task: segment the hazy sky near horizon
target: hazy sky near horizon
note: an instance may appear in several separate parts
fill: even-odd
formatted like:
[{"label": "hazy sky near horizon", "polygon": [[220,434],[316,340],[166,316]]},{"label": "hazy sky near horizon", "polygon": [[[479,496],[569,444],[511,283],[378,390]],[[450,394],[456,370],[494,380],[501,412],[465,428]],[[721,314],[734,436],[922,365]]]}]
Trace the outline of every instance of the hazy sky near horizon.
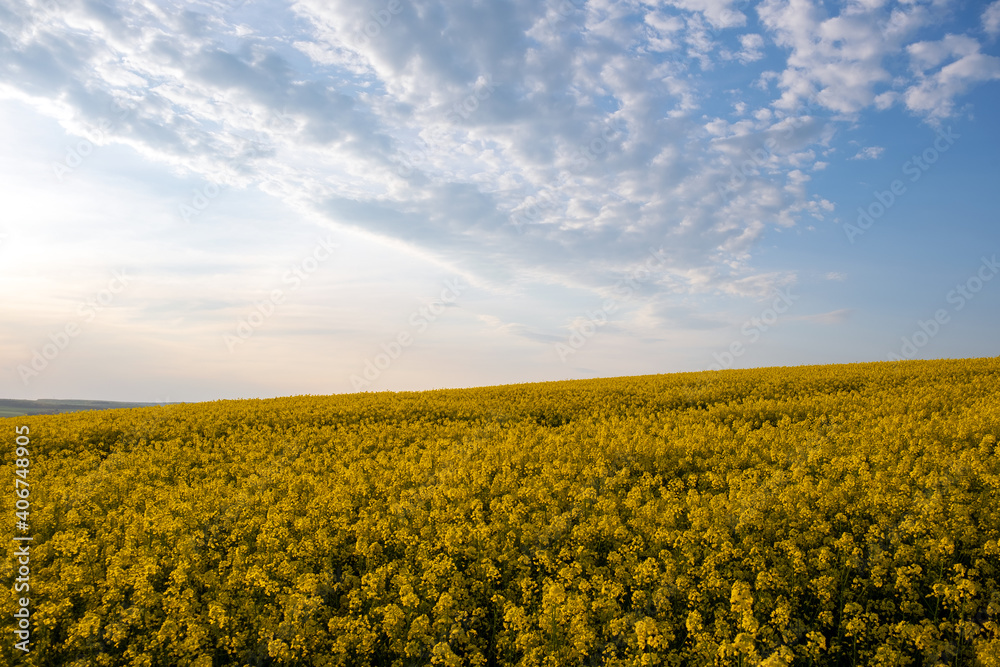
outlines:
[{"label": "hazy sky near horizon", "polygon": [[1000,2],[750,0],[371,0],[169,2],[80,0],[0,1],[0,282],[0,397],[172,401],[448,387],[756,366],[997,355],[1000,324],[998,181],[1000,166]]}]

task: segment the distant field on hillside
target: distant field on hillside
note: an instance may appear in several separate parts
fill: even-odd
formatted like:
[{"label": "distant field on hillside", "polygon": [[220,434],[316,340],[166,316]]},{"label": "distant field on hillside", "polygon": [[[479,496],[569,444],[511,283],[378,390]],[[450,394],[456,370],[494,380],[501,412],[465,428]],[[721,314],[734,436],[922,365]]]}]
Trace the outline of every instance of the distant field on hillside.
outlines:
[{"label": "distant field on hillside", "polygon": [[151,403],[121,402],[107,401],[71,400],[40,399],[32,400],[0,399],[0,418],[42,414],[46,415],[91,410],[101,410],[152,406],[161,404]]},{"label": "distant field on hillside", "polygon": [[[30,535],[31,648],[29,656],[14,649],[16,595],[0,595],[3,664],[37,665],[484,665],[996,665],[1000,659],[1000,358],[734,370],[432,391],[229,401],[0,419],[6,452],[0,472],[9,482],[0,496],[9,537]],[[17,471],[30,482],[28,531],[14,532]],[[26,457],[13,456],[16,426],[30,429]],[[0,578],[15,581],[17,560],[0,559]]]}]

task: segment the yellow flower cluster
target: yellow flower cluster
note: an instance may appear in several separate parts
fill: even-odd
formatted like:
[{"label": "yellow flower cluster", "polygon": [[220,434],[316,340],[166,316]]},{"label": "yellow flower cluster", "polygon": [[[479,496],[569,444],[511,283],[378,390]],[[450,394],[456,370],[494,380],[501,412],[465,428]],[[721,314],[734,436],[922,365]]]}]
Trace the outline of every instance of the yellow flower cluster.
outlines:
[{"label": "yellow flower cluster", "polygon": [[[26,423],[32,435],[32,653],[23,655],[11,647],[15,595],[0,596],[3,664],[82,666],[347,665],[557,666],[572,665],[1000,665],[1000,358],[719,371],[438,391],[215,402],[0,420],[0,433]],[[16,496],[5,492],[0,501],[11,526]],[[12,582],[14,559],[0,560],[0,577]],[[15,468],[8,455],[0,468],[9,481]]]}]

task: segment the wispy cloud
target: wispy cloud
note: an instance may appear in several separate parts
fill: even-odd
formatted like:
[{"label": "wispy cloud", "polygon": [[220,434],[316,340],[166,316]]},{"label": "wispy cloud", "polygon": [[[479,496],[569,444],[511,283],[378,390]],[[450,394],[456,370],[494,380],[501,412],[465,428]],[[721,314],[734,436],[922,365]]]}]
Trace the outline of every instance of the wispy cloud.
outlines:
[{"label": "wispy cloud", "polygon": [[1000,79],[1000,57],[980,53],[981,45],[974,37],[950,34],[939,40],[917,42],[907,46],[906,50],[911,60],[911,66],[916,75],[916,82],[907,88],[904,97],[907,107],[936,120],[952,115],[954,111],[954,99],[975,85],[988,81]]},{"label": "wispy cloud", "polygon": [[[23,10],[14,16],[17,28],[5,48],[3,75],[10,91],[54,112],[74,131],[96,126],[113,103],[129,103],[136,111],[108,136],[156,159],[214,182],[269,188],[301,209],[456,260],[488,280],[504,283],[529,267],[542,267],[550,281],[597,286],[622,273],[652,240],[669,239],[674,249],[666,271],[710,270],[719,293],[738,293],[754,272],[747,254],[773,221],[792,226],[804,216],[822,217],[829,208],[801,184],[803,149],[828,139],[831,126],[791,102],[815,102],[830,112],[853,111],[873,103],[874,87],[890,79],[883,61],[933,15],[916,8],[894,17],[885,27],[852,10],[833,18],[771,0],[760,7],[763,24],[777,47],[790,50],[789,66],[780,76],[781,96],[770,101],[775,112],[748,122],[700,124],[699,115],[713,106],[709,83],[692,78],[692,63],[756,62],[764,56],[765,34],[743,31],[748,17],[735,2],[670,2],[670,10],[581,3],[569,11],[531,3],[493,3],[471,12],[444,2],[381,4],[303,1],[291,6],[299,22],[247,23],[247,5],[221,17],[199,13],[195,5],[176,13],[146,2],[99,11],[87,5],[67,13]],[[776,137],[766,168],[758,170],[724,203],[715,197],[750,151]],[[519,237],[510,235],[509,214],[529,197],[551,191],[554,205]],[[946,104],[956,86],[943,81],[925,93]],[[668,42],[686,50],[692,60],[663,58]],[[601,139],[609,123],[624,128],[619,142]],[[601,256],[605,269],[596,274],[590,260]]]},{"label": "wispy cloud", "polygon": [[983,28],[991,37],[995,37],[1000,34],[1000,0],[994,0],[983,12],[981,19]]},{"label": "wispy cloud", "polygon": [[886,148],[879,146],[872,146],[868,147],[865,147],[860,150],[850,159],[853,160],[871,160],[878,159],[884,152]]}]

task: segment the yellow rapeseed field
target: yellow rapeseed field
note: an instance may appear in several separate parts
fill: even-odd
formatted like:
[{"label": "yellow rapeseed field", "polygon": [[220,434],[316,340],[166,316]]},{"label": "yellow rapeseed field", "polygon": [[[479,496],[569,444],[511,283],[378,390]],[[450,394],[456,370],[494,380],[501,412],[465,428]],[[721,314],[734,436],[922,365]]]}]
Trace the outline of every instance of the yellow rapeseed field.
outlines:
[{"label": "yellow rapeseed field", "polygon": [[615,665],[1000,665],[1000,358],[718,371],[423,392],[293,397],[0,419],[5,448],[2,502],[8,545],[15,532],[15,427],[31,429],[31,652],[14,649],[17,561],[8,554],[0,566],[9,594],[0,596],[3,664],[65,667],[263,665]]}]

